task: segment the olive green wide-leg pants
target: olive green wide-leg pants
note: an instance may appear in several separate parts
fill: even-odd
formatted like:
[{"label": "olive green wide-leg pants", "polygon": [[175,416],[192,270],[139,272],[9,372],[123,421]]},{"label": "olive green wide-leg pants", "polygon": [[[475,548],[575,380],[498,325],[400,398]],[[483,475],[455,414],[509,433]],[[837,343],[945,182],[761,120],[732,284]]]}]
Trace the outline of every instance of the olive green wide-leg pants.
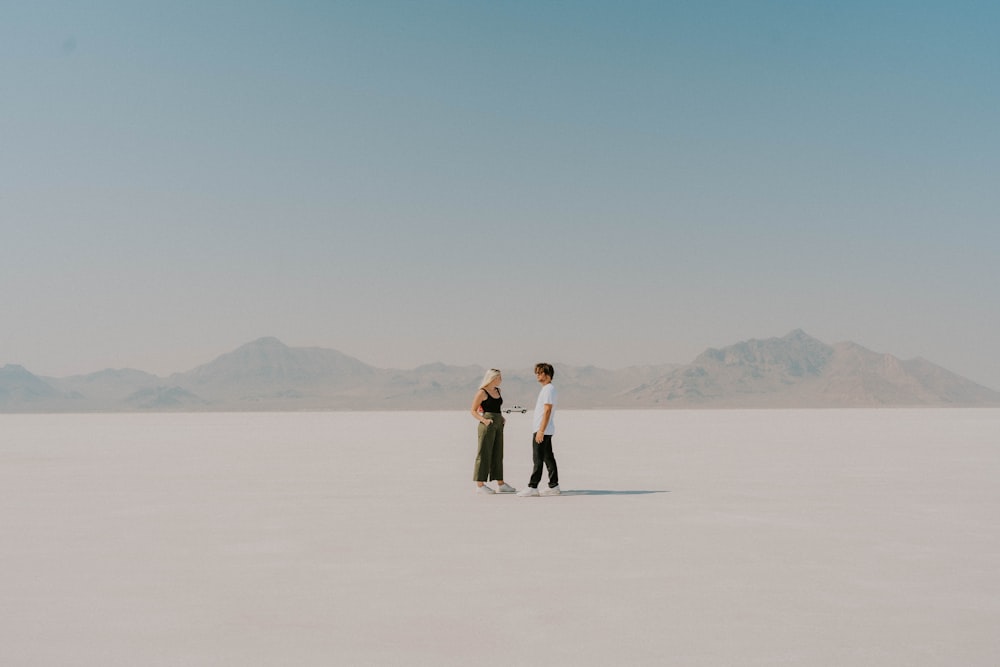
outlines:
[{"label": "olive green wide-leg pants", "polygon": [[503,432],[505,420],[500,413],[484,413],[483,417],[493,419],[493,424],[487,425],[480,423],[478,427],[478,450],[474,470],[474,481],[485,482],[495,480],[503,480]]}]

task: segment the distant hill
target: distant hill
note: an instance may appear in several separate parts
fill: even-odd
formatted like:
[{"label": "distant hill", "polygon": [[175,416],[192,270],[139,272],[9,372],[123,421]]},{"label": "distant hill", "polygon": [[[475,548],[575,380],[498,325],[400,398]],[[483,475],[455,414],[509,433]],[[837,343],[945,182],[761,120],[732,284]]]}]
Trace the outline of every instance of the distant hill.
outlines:
[{"label": "distant hill", "polygon": [[9,412],[34,411],[35,408],[40,408],[60,402],[65,398],[64,394],[51,385],[40,378],[35,376],[19,365],[8,364],[0,368],[0,411]]},{"label": "distant hill", "polygon": [[206,401],[191,393],[179,387],[172,387],[158,386],[138,390],[126,398],[124,403],[137,410],[156,411],[189,410],[196,411],[207,405]]},{"label": "distant hill", "polygon": [[825,344],[797,329],[783,338],[745,341],[722,349],[708,349],[689,364],[676,369],[652,382],[626,392],[627,403],[640,407],[867,407],[912,406],[975,406],[1000,405],[1000,393],[981,386],[922,359],[902,361],[891,355],[876,353],[854,343]]},{"label": "distant hill", "polygon": [[84,404],[91,403],[99,405],[120,401],[137,391],[158,385],[162,381],[154,375],[141,371],[129,369],[108,369],[85,375],[72,376],[65,378],[46,378],[47,382],[67,396],[72,396]]},{"label": "distant hill", "polygon": [[365,384],[376,375],[376,369],[354,358],[333,350],[317,348],[290,348],[275,338],[268,337],[254,341],[190,371],[171,376],[167,384],[182,388],[205,401],[207,405],[248,407],[273,405],[277,407],[299,405],[303,408],[323,408],[338,394]]},{"label": "distant hill", "polygon": [[[485,368],[432,363],[410,370],[379,369],[334,350],[319,348],[291,348],[274,338],[261,338],[189,371],[163,378],[127,368],[64,378],[38,378],[20,366],[0,367],[0,412],[256,410],[338,410],[467,409]],[[751,339],[720,349],[708,349],[687,365],[639,366],[616,370],[555,364],[562,408],[769,408],[946,406],[959,407],[1000,406],[1000,392],[985,388],[920,358],[906,361],[847,342],[827,345],[798,329],[781,338]],[[503,389],[506,405],[519,404],[531,410],[539,385],[530,369],[505,371]]]},{"label": "distant hill", "polygon": [[342,386],[374,375],[375,369],[354,358],[333,350],[318,348],[290,348],[275,338],[260,338],[189,372],[171,376],[181,383],[207,387],[240,385],[252,389],[260,388],[267,390],[279,385],[331,385]]}]

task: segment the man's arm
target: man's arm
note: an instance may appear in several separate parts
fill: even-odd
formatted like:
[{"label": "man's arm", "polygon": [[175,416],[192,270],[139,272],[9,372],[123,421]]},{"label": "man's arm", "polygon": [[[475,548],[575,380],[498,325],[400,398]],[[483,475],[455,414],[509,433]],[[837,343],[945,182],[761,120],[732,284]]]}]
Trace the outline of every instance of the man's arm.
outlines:
[{"label": "man's arm", "polygon": [[541,422],[537,432],[536,431],[535,439],[536,443],[542,443],[544,438],[544,434],[550,419],[552,411],[552,404],[544,404]]}]

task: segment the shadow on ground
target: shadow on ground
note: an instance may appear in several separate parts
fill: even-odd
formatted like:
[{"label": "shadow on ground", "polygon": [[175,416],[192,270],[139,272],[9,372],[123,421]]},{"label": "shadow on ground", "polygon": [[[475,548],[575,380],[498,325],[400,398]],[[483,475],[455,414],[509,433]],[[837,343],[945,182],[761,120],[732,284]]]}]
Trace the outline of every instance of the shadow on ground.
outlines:
[{"label": "shadow on ground", "polygon": [[584,495],[596,496],[615,495],[640,495],[664,493],[669,493],[669,491],[663,490],[563,490],[561,496]]}]

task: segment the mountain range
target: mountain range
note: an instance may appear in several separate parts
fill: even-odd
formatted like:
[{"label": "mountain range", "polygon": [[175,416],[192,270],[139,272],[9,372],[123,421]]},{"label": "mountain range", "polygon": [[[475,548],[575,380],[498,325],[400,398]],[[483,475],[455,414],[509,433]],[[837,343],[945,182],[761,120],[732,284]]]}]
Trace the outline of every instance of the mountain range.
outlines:
[{"label": "mountain range", "polygon": [[[161,377],[128,368],[60,378],[39,377],[18,365],[0,367],[0,412],[237,411],[467,409],[485,368],[432,363],[410,370],[380,369],[332,349],[290,347],[275,338],[261,338],[189,371]],[[922,359],[903,360],[847,342],[828,345],[797,329],[784,337],[745,341],[720,349],[708,349],[688,364],[637,366],[617,370],[554,364],[562,408],[745,408],[930,407],[1000,407],[1000,394]],[[531,369],[504,371],[503,392],[507,406],[519,404],[531,409],[538,387]]]}]

